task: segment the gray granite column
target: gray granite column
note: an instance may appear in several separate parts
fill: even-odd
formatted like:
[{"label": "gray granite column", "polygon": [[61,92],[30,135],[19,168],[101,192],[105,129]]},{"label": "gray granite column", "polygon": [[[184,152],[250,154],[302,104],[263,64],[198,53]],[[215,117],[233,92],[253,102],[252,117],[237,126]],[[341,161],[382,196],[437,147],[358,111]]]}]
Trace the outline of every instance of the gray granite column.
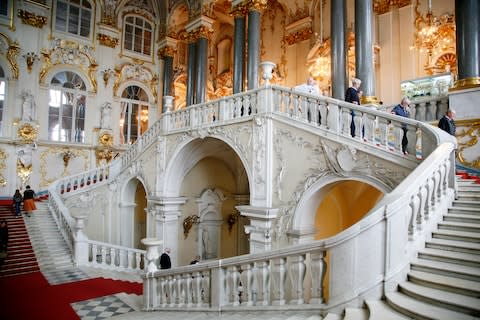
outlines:
[{"label": "gray granite column", "polygon": [[372,0],[355,0],[355,55],[356,77],[362,81],[361,85],[363,94],[361,103],[375,103],[377,100],[375,96],[375,72],[373,58],[373,7]]},{"label": "gray granite column", "polygon": [[245,16],[241,12],[235,16],[234,35],[234,46],[233,69],[233,94],[243,92],[244,88],[244,68],[245,36]]},{"label": "gray granite column", "polygon": [[475,87],[480,86],[480,35],[480,1],[476,0],[455,0],[456,39],[456,45],[458,69],[458,80],[454,87],[460,88]]},{"label": "gray granite column", "polygon": [[172,89],[171,91],[172,86],[173,70],[173,56],[164,55],[163,58],[164,62],[163,83],[163,96],[171,96],[172,94]]},{"label": "gray granite column", "polygon": [[346,64],[347,60],[346,41],[346,23],[347,19],[346,10],[346,5],[345,0],[336,0],[331,2],[331,63],[332,85],[332,97],[338,99],[344,99],[347,85],[347,73]]},{"label": "gray granite column", "polygon": [[260,53],[260,27],[261,29],[260,21],[261,15],[259,11],[254,7],[249,10],[248,16],[248,61],[247,68],[248,90],[258,88],[258,73]]},{"label": "gray granite column", "polygon": [[206,94],[207,71],[208,63],[208,39],[203,37],[199,37],[197,41],[197,54],[196,59],[197,63],[195,83],[195,104],[199,104],[205,102]]},{"label": "gray granite column", "polygon": [[188,57],[187,72],[186,105],[188,106],[193,105],[195,100],[194,94],[195,92],[195,80],[196,58],[196,43],[192,41],[188,45]]}]

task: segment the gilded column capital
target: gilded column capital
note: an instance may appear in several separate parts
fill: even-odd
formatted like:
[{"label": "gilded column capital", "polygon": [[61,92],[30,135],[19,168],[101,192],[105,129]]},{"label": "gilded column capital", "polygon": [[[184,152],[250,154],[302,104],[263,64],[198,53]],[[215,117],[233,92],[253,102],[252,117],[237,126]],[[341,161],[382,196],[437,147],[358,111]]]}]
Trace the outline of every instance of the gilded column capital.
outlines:
[{"label": "gilded column capital", "polygon": [[262,11],[267,7],[268,1],[269,0],[250,0],[245,4],[247,7],[249,12],[250,11]]},{"label": "gilded column capital", "polygon": [[232,8],[230,11],[230,15],[236,18],[239,17],[243,17],[247,15],[248,11],[248,7],[245,4],[241,3],[243,4],[234,5],[234,3],[232,3]]},{"label": "gilded column capital", "polygon": [[168,46],[158,49],[158,53],[157,53],[159,58],[172,57],[174,57],[176,51],[177,50],[170,46]]},{"label": "gilded column capital", "polygon": [[191,22],[186,26],[186,30],[188,33],[188,41],[191,42],[198,40],[198,38],[209,38],[213,32],[212,26],[214,22],[214,20],[206,16],[201,16],[200,18],[196,19]]},{"label": "gilded column capital", "polygon": [[170,57],[174,57],[175,53],[176,53],[177,41],[176,39],[169,37],[164,37],[160,40],[159,44],[159,48],[157,52],[157,54],[159,58]]}]

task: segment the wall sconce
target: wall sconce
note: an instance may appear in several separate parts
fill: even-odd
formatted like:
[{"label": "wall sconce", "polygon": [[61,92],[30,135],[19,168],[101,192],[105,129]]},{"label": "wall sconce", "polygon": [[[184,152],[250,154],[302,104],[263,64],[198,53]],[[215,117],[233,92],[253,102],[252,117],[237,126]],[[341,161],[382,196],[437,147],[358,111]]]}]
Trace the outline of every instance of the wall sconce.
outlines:
[{"label": "wall sconce", "polygon": [[232,213],[227,217],[227,221],[229,233],[231,232],[235,223],[237,222],[238,218],[238,214],[236,213]]},{"label": "wall sconce", "polygon": [[33,66],[35,62],[36,61],[40,60],[38,56],[38,55],[33,52],[29,52],[25,54],[24,53],[23,58],[25,58],[27,66],[27,69],[29,73],[32,71]]},{"label": "wall sconce", "polygon": [[67,150],[62,153],[61,153],[63,161],[64,161],[64,167],[67,168],[68,166],[68,164],[71,158],[75,157],[75,155],[72,151],[68,150]]},{"label": "wall sconce", "polygon": [[197,215],[191,215],[187,217],[186,217],[183,222],[184,234],[185,239],[187,238],[190,230],[194,223],[199,223],[200,219],[201,218]]},{"label": "wall sconce", "polygon": [[103,79],[105,87],[107,87],[109,79],[112,75],[113,77],[115,73],[115,71],[111,69],[107,69],[103,71],[101,71],[101,72]]},{"label": "wall sconce", "polygon": [[142,111],[141,109],[140,116],[140,121],[144,123],[146,123],[148,120],[149,111],[147,109],[143,109]]}]

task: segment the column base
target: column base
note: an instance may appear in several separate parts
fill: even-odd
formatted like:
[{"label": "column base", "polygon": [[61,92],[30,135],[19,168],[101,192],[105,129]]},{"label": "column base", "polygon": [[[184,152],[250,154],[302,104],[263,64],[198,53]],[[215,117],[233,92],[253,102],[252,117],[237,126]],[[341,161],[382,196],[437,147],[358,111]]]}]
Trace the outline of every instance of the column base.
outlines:
[{"label": "column base", "polygon": [[453,87],[448,90],[451,91],[466,89],[480,87],[480,77],[470,77],[468,78],[456,80]]}]

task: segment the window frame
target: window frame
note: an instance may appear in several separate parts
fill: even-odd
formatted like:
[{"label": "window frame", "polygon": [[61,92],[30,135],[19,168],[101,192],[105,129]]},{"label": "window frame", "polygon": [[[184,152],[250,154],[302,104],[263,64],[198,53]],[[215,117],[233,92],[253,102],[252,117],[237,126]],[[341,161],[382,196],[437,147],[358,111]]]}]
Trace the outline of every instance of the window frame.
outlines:
[{"label": "window frame", "polygon": [[[144,16],[131,13],[129,13],[124,15],[122,23],[123,24],[122,41],[121,40],[122,55],[130,57],[139,59],[150,62],[154,62],[155,33],[155,24],[149,19]],[[137,28],[142,30],[142,35],[141,42],[142,52],[134,51],[136,45],[135,41],[135,37]],[[145,38],[145,31],[150,31],[150,49],[148,54],[143,53],[144,52]],[[131,39],[132,37],[131,45],[132,49],[128,49],[126,46],[127,36],[127,25],[132,26]],[[136,24],[137,19],[141,19],[143,23],[141,27]],[[127,22],[127,18],[134,18],[133,22]],[[147,23],[150,27],[150,30],[146,29],[145,26]]]},{"label": "window frame", "polygon": [[[150,119],[148,118],[144,125],[145,127],[142,132],[141,116],[142,112],[146,107],[148,117],[151,108],[148,95],[144,88],[135,84],[132,84],[127,86],[123,89],[122,94],[120,101],[120,105],[121,109],[120,111],[119,136],[119,143],[122,145],[129,145],[134,143],[140,138],[142,134],[148,130],[149,123]],[[146,100],[137,100],[127,97],[123,97],[124,93],[131,87],[136,87],[143,91]],[[131,122],[135,119],[131,116],[135,114],[137,118],[136,129],[137,127],[136,139],[132,141],[131,138],[131,134],[133,123]],[[132,109],[133,105],[136,108],[136,112],[128,111],[128,119],[126,119],[126,111],[127,107]],[[125,126],[127,125],[126,132],[124,134]]]},{"label": "window frame", "polygon": [[0,15],[0,25],[7,26],[10,30],[15,31],[14,22],[15,1],[13,0],[6,0],[7,2],[7,15]]},{"label": "window frame", "polygon": [[[71,18],[68,14],[66,14],[65,25],[65,30],[57,30],[57,19],[58,3],[61,2],[67,4],[67,13],[70,12],[70,6],[82,8],[82,6],[70,2],[73,0],[54,0],[53,3],[54,9],[52,10],[51,25],[51,29],[52,33],[78,40],[88,41],[89,42],[94,41],[95,29],[95,2],[91,0],[82,0],[82,4],[85,1],[89,3],[91,9],[80,9],[78,14],[77,29],[77,33],[72,33],[68,31],[69,27],[69,22]],[[82,27],[81,20],[82,22],[82,12],[86,12],[84,11],[89,10],[90,14],[89,28],[89,32],[88,36],[81,35]]]},{"label": "window frame", "polygon": [[[86,123],[87,123],[86,115],[88,94],[85,81],[78,73],[70,70],[58,71],[51,80],[48,89],[48,123],[47,128],[48,132],[48,140],[53,142],[68,143],[85,144]],[[65,83],[52,83],[60,73],[69,73],[73,74],[82,81],[83,89],[65,87]],[[56,107],[51,105],[52,99],[52,91],[58,91],[59,99],[57,119],[58,133],[55,133],[51,126],[51,121],[52,115],[51,108]],[[62,130],[69,130],[62,127],[66,118],[64,114],[65,109],[64,106],[72,106],[70,121],[70,134],[62,134]],[[72,95],[74,104],[68,104],[64,102],[64,98],[68,95]],[[80,134],[78,139],[77,137],[77,122],[83,120],[83,124],[79,132]],[[79,112],[81,107],[83,107],[83,117],[78,117]],[[79,103],[81,96],[84,102],[83,105]],[[64,136],[68,138],[63,139]]]}]

